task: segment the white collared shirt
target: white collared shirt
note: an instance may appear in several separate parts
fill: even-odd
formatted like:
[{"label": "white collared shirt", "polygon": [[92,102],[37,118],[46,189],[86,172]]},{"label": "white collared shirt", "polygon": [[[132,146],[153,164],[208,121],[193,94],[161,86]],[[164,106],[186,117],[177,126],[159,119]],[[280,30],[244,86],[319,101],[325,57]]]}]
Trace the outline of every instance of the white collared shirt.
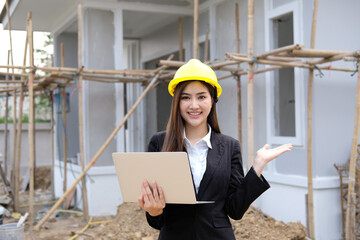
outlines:
[{"label": "white collared shirt", "polygon": [[209,124],[208,127],[209,131],[207,135],[205,136],[200,140],[193,146],[192,146],[190,142],[186,137],[185,130],[184,131],[184,138],[186,143],[186,147],[190,163],[193,179],[195,187],[196,193],[198,193],[199,187],[204,174],[206,169],[207,155],[209,147],[212,150],[212,146],[210,140],[211,132],[211,128]]}]

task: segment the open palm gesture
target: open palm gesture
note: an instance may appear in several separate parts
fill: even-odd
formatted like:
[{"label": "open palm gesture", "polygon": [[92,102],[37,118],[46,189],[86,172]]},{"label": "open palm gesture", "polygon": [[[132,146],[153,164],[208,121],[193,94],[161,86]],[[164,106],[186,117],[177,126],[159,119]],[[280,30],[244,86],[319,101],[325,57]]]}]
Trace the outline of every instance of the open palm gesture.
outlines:
[{"label": "open palm gesture", "polygon": [[282,154],[286,152],[291,151],[292,145],[293,144],[285,144],[275,148],[271,149],[269,149],[269,144],[265,144],[264,146],[257,151],[253,166],[255,171],[257,172],[258,176],[260,176],[262,171],[266,164],[276,158]]}]

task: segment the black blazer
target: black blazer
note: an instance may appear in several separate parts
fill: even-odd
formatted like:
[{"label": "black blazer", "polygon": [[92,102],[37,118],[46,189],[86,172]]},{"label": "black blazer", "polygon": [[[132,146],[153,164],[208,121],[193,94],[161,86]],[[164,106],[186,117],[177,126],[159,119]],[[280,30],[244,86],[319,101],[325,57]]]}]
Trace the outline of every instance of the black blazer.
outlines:
[{"label": "black blazer", "polygon": [[[174,240],[189,240],[193,239],[208,240],[223,240],[235,238],[228,216],[236,220],[240,220],[252,202],[270,187],[262,175],[260,179],[252,167],[245,177],[244,176],[239,142],[231,137],[212,131],[211,138],[212,149],[208,150],[206,170],[200,184],[197,196],[197,201],[216,201],[212,204],[199,204],[195,205],[177,204],[166,204],[162,215],[153,217],[146,213],[147,220],[150,226],[160,230],[159,239]],[[165,131],[154,135],[151,139],[148,148],[148,152],[157,152],[161,151],[165,136]]]}]

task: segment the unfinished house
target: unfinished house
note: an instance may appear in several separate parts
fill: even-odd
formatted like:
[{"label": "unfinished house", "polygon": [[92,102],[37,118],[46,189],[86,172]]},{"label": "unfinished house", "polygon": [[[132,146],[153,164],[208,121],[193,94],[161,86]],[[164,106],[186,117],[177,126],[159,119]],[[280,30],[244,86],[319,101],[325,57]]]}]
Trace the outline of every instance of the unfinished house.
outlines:
[{"label": "unfinished house", "polygon": [[[69,1],[14,0],[9,2],[13,30],[25,30],[27,12],[32,10],[34,31],[50,31],[54,40],[54,55],[55,66],[61,66],[61,44],[64,44],[64,66],[78,68],[78,50],[82,51],[82,65],[87,69],[155,69],[160,59],[165,59],[171,54],[175,55],[174,60],[179,60],[179,17],[183,21],[183,51],[184,61],[193,57],[193,0],[93,0]],[[272,187],[256,201],[254,205],[275,218],[284,221],[299,221],[307,227],[306,195],[308,191],[307,144],[307,95],[308,69],[296,68],[286,68],[254,76],[254,142],[255,150],[268,143],[273,147],[289,142],[294,145],[293,150],[269,164],[263,174]],[[356,85],[356,74],[315,69],[313,92],[312,127],[312,145],[315,239],[342,239],[342,227],[339,182],[339,176],[333,164],[346,164],[350,156],[354,124]],[[83,138],[85,164],[89,163],[113,130],[140,95],[145,87],[140,83],[109,83],[89,81],[83,79],[82,90],[84,135],[79,136],[78,121],[78,88],[76,84],[66,88],[68,105],[66,110],[67,164],[68,186],[81,173],[79,137]],[[117,206],[123,202],[111,156],[112,152],[137,151],[146,151],[149,138],[156,132],[164,130],[169,114],[171,98],[167,91],[167,82],[160,82],[146,97],[89,171],[86,177],[89,212],[92,216],[115,214]],[[255,0],[254,31],[254,53],[258,54],[288,45],[299,44],[310,48],[312,18],[314,2],[298,0]],[[248,2],[244,0],[200,0],[199,13],[199,59],[203,60],[206,54],[210,60],[225,59],[225,53],[236,51],[235,20],[235,3],[239,5],[240,53],[246,53],[248,45]],[[356,0],[324,0],[319,2],[315,49],[355,51],[360,48],[360,33],[355,26],[360,20],[360,2]],[[233,77],[220,80],[223,92],[218,104],[218,116],[222,132],[238,139],[238,83]],[[63,131],[62,106],[55,102],[55,161],[54,180],[56,197],[63,195]],[[245,169],[248,157],[247,128],[247,77],[241,77],[242,131],[242,152]],[[78,28],[77,7],[79,3],[83,7],[81,49],[78,49]],[[351,62],[335,62],[336,67],[359,68]],[[81,209],[81,188],[79,185],[75,194],[78,205]],[[1,22],[7,27],[6,11],[2,9]],[[217,71],[219,78],[229,73]],[[260,64],[254,63],[255,70],[263,68]]]}]

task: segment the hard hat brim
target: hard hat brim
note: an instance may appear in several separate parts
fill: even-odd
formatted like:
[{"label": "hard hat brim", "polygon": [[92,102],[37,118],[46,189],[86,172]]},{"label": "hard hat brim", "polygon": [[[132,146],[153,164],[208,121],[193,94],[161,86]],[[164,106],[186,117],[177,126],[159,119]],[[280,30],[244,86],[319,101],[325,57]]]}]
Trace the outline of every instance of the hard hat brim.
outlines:
[{"label": "hard hat brim", "polygon": [[209,78],[203,77],[186,77],[182,78],[172,79],[168,86],[168,90],[171,96],[173,96],[176,87],[180,82],[189,81],[197,81],[195,80],[203,81],[207,83],[216,88],[217,92],[217,97],[218,99],[222,92],[222,89],[220,85],[213,80]]}]

